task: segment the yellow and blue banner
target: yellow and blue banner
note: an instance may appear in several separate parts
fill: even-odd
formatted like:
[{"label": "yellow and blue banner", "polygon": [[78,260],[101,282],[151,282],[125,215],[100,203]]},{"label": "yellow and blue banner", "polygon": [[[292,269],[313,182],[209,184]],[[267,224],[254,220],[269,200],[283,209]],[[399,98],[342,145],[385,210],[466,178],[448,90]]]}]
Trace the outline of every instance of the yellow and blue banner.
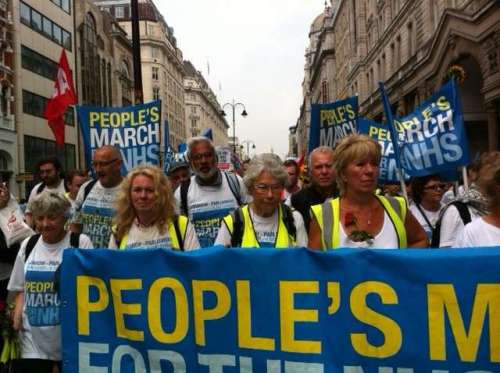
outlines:
[{"label": "yellow and blue banner", "polygon": [[309,152],[320,146],[328,146],[334,149],[341,140],[349,135],[357,132],[358,106],[358,97],[354,96],[346,99],[326,104],[311,104],[311,120],[309,138]]},{"label": "yellow and blue banner", "polygon": [[104,107],[80,106],[76,107],[84,144],[86,164],[90,167],[93,152],[98,148],[105,145],[110,145],[120,149],[123,161],[122,171],[125,175],[129,170],[142,163],[147,163],[160,166],[161,120],[161,101],[157,100],[144,104],[126,107]]},{"label": "yellow and blue banner", "polygon": [[435,373],[500,372],[500,247],[487,249],[423,250],[375,250],[341,249],[325,253],[299,249],[280,250],[268,249],[255,250],[211,248],[185,253],[159,249],[119,251],[101,249],[65,251],[61,277],[63,358],[63,372],[301,372],[392,373],[431,372]]}]

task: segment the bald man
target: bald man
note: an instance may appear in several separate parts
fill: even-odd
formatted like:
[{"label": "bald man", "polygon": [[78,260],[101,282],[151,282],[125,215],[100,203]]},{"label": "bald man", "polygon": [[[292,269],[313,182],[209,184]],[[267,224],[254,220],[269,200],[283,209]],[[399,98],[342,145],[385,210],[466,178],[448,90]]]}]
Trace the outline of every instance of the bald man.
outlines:
[{"label": "bald man", "polygon": [[83,233],[90,237],[95,248],[104,248],[108,246],[110,236],[111,232],[112,220],[115,214],[115,210],[113,205],[120,185],[123,179],[120,172],[122,161],[121,153],[117,148],[110,146],[103,146],[95,151],[93,157],[92,166],[97,177],[97,180],[92,180],[82,185],[75,201],[76,213],[70,230]]}]

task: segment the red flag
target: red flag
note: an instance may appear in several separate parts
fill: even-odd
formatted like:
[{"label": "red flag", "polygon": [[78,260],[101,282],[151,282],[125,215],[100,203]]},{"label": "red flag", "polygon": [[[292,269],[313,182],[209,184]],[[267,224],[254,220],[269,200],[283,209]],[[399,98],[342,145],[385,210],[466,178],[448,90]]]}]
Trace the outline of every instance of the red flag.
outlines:
[{"label": "red flag", "polygon": [[45,109],[44,115],[48,122],[49,126],[54,134],[57,146],[64,147],[65,137],[65,132],[64,115],[69,105],[77,104],[77,100],[74,88],[72,75],[64,49],[63,49],[60,57],[58,70],[54,88],[54,93],[49,100]]}]

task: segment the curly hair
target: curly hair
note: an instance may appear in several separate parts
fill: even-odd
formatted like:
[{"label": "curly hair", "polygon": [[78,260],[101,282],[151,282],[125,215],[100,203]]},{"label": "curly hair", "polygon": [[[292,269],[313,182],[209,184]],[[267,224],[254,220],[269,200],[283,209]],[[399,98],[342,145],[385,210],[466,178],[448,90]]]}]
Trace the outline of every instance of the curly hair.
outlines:
[{"label": "curly hair", "polygon": [[36,218],[38,217],[55,215],[56,216],[63,215],[67,219],[69,216],[69,211],[71,204],[64,194],[53,191],[46,191],[48,192],[41,193],[28,203],[28,209],[32,210],[32,215]]},{"label": "curly hair", "polygon": [[333,159],[334,157],[334,167],[337,174],[336,181],[341,195],[345,195],[346,187],[345,181],[342,178],[346,168],[350,163],[368,157],[373,157],[378,165],[381,159],[381,147],[379,143],[366,135],[354,134],[345,138],[339,143],[334,152]]},{"label": "curly hair", "polygon": [[479,175],[477,181],[477,183],[481,191],[484,195],[489,200],[490,204],[494,204],[498,202],[499,198],[498,193],[498,186],[500,186],[500,152],[496,151],[493,151],[481,157],[481,167],[479,171]]},{"label": "curly hair", "polygon": [[281,161],[275,154],[265,153],[257,156],[252,159],[246,172],[245,171],[244,181],[245,185],[249,190],[253,188],[254,183],[263,171],[267,171],[285,188],[288,184],[288,174]]},{"label": "curly hair", "polygon": [[114,232],[116,238],[119,242],[129,230],[133,223],[136,217],[136,213],[131,201],[131,188],[133,180],[140,175],[146,176],[152,180],[154,185],[156,201],[154,205],[153,210],[155,217],[154,221],[160,233],[165,233],[168,228],[168,224],[174,216],[175,212],[174,199],[169,180],[158,167],[149,165],[139,165],[130,171],[121,184],[115,203],[116,213],[113,223],[116,228]]}]

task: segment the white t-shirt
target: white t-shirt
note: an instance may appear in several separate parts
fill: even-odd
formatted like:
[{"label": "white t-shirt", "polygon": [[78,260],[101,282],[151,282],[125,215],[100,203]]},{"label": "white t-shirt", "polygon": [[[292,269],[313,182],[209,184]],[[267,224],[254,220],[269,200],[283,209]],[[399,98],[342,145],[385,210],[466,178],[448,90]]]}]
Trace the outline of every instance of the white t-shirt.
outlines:
[{"label": "white t-shirt", "polygon": [[[134,222],[129,231],[126,245],[124,249],[153,248],[166,248],[170,249],[172,247],[171,240],[168,230],[163,234],[161,234],[156,226],[146,227],[141,227]],[[184,250],[188,251],[200,248],[194,227],[189,221],[186,228],[186,235],[184,241]],[[111,234],[108,247],[111,249],[117,249],[117,244],[114,236]]]},{"label": "white t-shirt", "polygon": [[[40,236],[25,264],[25,249],[29,238],[23,241],[16,259],[8,287],[8,291],[24,292],[24,303],[21,329],[19,333],[19,339],[21,350],[21,357],[27,359],[44,359],[57,361],[61,360],[60,300],[58,294],[54,288],[54,273],[62,261],[62,252],[70,246],[70,232],[57,244],[46,244]],[[89,238],[82,234],[80,238],[80,248],[92,248],[92,244]]]},{"label": "white t-shirt", "polygon": [[[60,194],[65,194],[66,190],[65,192],[64,182],[62,179],[59,184],[54,188],[48,187],[50,186],[45,186],[42,192],[41,193],[48,191],[62,193]],[[42,183],[37,183],[33,188],[30,193],[28,200],[27,207],[25,212],[26,214],[31,213],[31,212],[28,207],[30,202],[38,195],[37,190],[38,192],[38,189]]]},{"label": "white t-shirt", "polygon": [[425,218],[419,210],[416,204],[412,203],[409,207],[410,210],[420,224],[423,228],[427,235],[429,242],[431,241],[432,237],[432,231],[438,221],[442,206],[440,208],[438,211],[427,211],[421,204],[420,207],[421,209],[426,216],[429,221],[432,225],[430,227]]},{"label": "white t-shirt", "polygon": [[382,228],[379,233],[375,236],[373,240],[369,241],[365,241],[359,242],[353,241],[348,237],[343,227],[341,223],[339,227],[340,238],[339,247],[358,248],[397,249],[398,247],[398,238],[397,233],[393,224],[391,220],[386,211],[384,211],[384,220]]},{"label": "white t-shirt", "polygon": [[[256,237],[259,243],[260,247],[264,247],[271,248],[275,247],[276,235],[278,227],[278,209],[271,217],[263,217],[255,214],[250,206],[249,211]],[[301,215],[298,211],[293,210],[292,213],[296,229],[296,242],[295,247],[306,247],[308,239],[303,219]],[[222,245],[227,247],[231,247],[231,235],[227,228],[226,224],[222,222],[214,245]]]},{"label": "white t-shirt", "polygon": [[[224,174],[222,174],[222,184],[218,186],[201,186],[196,181],[195,176],[192,176],[187,195],[187,202],[189,219],[194,225],[199,242],[201,247],[209,247],[213,245],[221,224],[221,220],[228,214],[235,210],[238,206],[237,201],[230,188]],[[249,198],[244,184],[241,178],[236,175],[240,186],[240,191],[241,201],[243,204],[249,202]],[[175,195],[177,206],[180,209],[181,198],[180,193],[181,188],[177,188]]]},{"label": "white t-shirt", "polygon": [[91,180],[82,185],[77,196],[75,203],[77,207],[77,211],[74,216],[73,223],[82,224],[83,228],[82,232],[90,237],[94,247],[99,248],[107,248],[111,234],[112,220],[115,214],[115,210],[113,205],[121,184],[111,188],[104,188],[98,180],[84,201],[84,191],[86,186]]},{"label": "white t-shirt", "polygon": [[478,218],[465,226],[462,234],[458,236],[454,246],[457,247],[477,247],[500,246],[500,228],[488,223],[482,218]]},{"label": "white t-shirt", "polygon": [[[454,244],[457,238],[463,234],[464,224],[458,210],[454,205],[450,205],[446,210],[443,215],[441,222],[440,237],[440,242],[439,247],[452,247]],[[475,220],[480,216],[475,209],[468,207],[469,212],[471,216],[471,222]]]}]

